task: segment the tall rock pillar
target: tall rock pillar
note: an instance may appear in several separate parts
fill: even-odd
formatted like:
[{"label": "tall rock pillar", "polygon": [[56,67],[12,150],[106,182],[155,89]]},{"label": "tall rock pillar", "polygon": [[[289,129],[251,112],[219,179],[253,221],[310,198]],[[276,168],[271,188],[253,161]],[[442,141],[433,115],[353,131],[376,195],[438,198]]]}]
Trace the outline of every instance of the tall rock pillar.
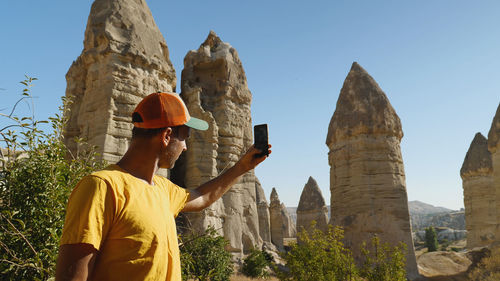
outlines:
[{"label": "tall rock pillar", "polygon": [[296,230],[295,225],[288,212],[285,205],[280,202],[277,192],[275,188],[273,188],[270,197],[270,205],[269,210],[270,216],[271,238],[272,242],[280,251],[284,251],[284,238],[292,238],[296,236]]},{"label": "tall rock pillar", "polygon": [[493,172],[491,154],[488,150],[488,141],[481,133],[477,133],[474,138],[465,157],[460,173],[463,181],[463,188],[465,212],[465,218],[467,233],[467,248],[472,248],[482,246],[486,246],[494,242],[496,227],[497,223],[496,218],[495,196],[491,196],[495,193],[492,174]]},{"label": "tall rock pillar", "polygon": [[320,189],[315,179],[311,177],[309,177],[308,181],[305,185],[302,192],[298,206],[297,211],[297,231],[300,232],[302,227],[306,230],[310,230],[312,220],[316,222],[316,228],[326,233],[328,221],[328,210],[324,199]]},{"label": "tall rock pillar", "polygon": [[131,137],[131,114],[136,105],[144,96],[157,91],[174,91],[176,86],[176,77],[174,69],[169,59],[169,52],[165,41],[157,26],[147,5],[144,0],[96,0],[92,5],[85,33],[84,48],[80,56],[74,61],[66,75],[67,84],[66,95],[73,100],[68,112],[69,118],[64,137],[71,153],[76,154],[79,148],[73,137],[85,138],[90,145],[96,146],[103,159],[113,162],[118,161],[128,148],[128,142]]},{"label": "tall rock pillar", "polygon": [[495,241],[500,244],[500,104],[499,104],[491,126],[490,130],[488,134],[488,149],[490,152],[492,157],[493,177],[493,182],[496,196],[495,200],[496,210],[496,228]]},{"label": "tall rock pillar", "polygon": [[[188,188],[194,188],[220,174],[233,165],[247,150],[253,142],[251,117],[251,104],[252,96],[248,86],[242,64],[235,49],[230,44],[223,42],[212,30],[207,38],[201,45],[198,50],[189,51],[184,60],[184,67],[181,80],[181,96],[184,100],[189,110],[193,115],[200,116],[209,123],[209,128],[206,132],[193,130],[187,144],[188,149],[180,160],[178,166],[172,172],[172,178],[178,183]],[[256,180],[252,170],[243,176],[223,197],[202,212],[188,214],[188,218],[195,229],[204,229],[209,225],[215,226],[230,243],[230,250],[236,254],[246,252],[253,248],[258,248],[263,244],[259,234],[259,225],[256,198]]]},{"label": "tall rock pillar", "polygon": [[418,272],[411,234],[411,227],[407,199],[404,167],[400,147],[400,142],[403,135],[400,120],[386,96],[375,81],[364,69],[354,62],[341,90],[333,116],[330,122],[326,143],[329,148],[331,203],[331,224],[344,227],[346,245],[351,248],[355,257],[361,256],[359,248],[363,241],[369,242],[375,234],[383,241],[394,245],[403,241],[407,246],[407,275],[411,279],[418,277]]},{"label": "tall rock pillar", "polygon": [[271,239],[270,220],[269,206],[266,199],[264,191],[260,183],[256,177],[256,185],[255,183],[256,191],[256,200],[258,212],[259,220],[259,233],[263,241],[263,242],[267,242],[271,243]]}]

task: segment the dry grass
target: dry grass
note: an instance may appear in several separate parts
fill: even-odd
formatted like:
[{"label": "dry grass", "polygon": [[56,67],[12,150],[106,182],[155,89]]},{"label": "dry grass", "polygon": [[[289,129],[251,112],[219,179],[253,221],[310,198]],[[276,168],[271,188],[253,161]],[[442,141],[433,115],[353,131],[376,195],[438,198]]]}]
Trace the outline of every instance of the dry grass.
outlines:
[{"label": "dry grass", "polygon": [[278,281],[280,280],[275,277],[271,277],[267,279],[259,279],[247,277],[239,273],[235,273],[237,274],[232,275],[230,280],[233,281],[254,281],[261,280],[274,281]]}]

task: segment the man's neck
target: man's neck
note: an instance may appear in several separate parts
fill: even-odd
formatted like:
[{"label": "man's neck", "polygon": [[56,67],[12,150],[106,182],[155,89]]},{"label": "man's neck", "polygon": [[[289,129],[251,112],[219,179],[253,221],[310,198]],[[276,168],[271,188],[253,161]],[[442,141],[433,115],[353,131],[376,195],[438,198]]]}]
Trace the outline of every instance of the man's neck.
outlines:
[{"label": "man's neck", "polygon": [[154,152],[150,150],[146,145],[139,146],[132,144],[127,151],[120,161],[116,162],[118,166],[133,176],[142,180],[146,182],[151,185],[153,184],[153,175],[157,172],[158,166],[158,158]]}]

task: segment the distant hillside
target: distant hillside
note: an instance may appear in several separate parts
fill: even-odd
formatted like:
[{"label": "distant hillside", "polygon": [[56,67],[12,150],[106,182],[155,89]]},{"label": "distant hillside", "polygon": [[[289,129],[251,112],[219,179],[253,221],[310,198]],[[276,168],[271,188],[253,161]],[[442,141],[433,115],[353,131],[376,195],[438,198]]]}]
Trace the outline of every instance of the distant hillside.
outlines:
[{"label": "distant hillside", "polygon": [[419,214],[420,215],[444,213],[452,212],[453,210],[442,207],[436,207],[432,205],[420,201],[414,200],[416,201],[410,201],[408,202],[410,214],[413,215]]},{"label": "distant hillside", "polygon": [[[415,231],[424,229],[429,226],[442,227],[448,227],[454,229],[461,230],[465,230],[465,219],[463,210],[457,211],[442,207],[438,207],[419,201],[408,201],[412,225],[412,230]],[[296,213],[297,207],[286,207],[293,221],[296,223]],[[326,207],[330,210],[330,206]]]}]

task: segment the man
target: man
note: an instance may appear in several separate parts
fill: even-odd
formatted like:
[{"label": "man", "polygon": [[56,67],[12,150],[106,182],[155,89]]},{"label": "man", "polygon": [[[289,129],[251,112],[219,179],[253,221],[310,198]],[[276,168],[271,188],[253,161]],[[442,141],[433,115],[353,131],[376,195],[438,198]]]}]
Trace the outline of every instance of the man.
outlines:
[{"label": "man", "polygon": [[123,158],[117,163],[83,178],[73,191],[68,202],[67,211],[57,263],[56,281],[74,280],[181,280],[180,260],[175,221],[174,219],[180,211],[192,212],[202,210],[220,198],[243,174],[252,169],[265,160],[267,156],[256,156],[261,152],[252,146],[235,165],[219,176],[193,190],[186,190],[155,174],[158,168],[172,168],[181,153],[187,149],[185,141],[189,136],[191,129],[205,130],[209,127],[205,121],[191,117],[184,103],[177,94],[167,93],[154,93],[143,99],[136,108],[132,117],[134,127],[130,146]]}]

